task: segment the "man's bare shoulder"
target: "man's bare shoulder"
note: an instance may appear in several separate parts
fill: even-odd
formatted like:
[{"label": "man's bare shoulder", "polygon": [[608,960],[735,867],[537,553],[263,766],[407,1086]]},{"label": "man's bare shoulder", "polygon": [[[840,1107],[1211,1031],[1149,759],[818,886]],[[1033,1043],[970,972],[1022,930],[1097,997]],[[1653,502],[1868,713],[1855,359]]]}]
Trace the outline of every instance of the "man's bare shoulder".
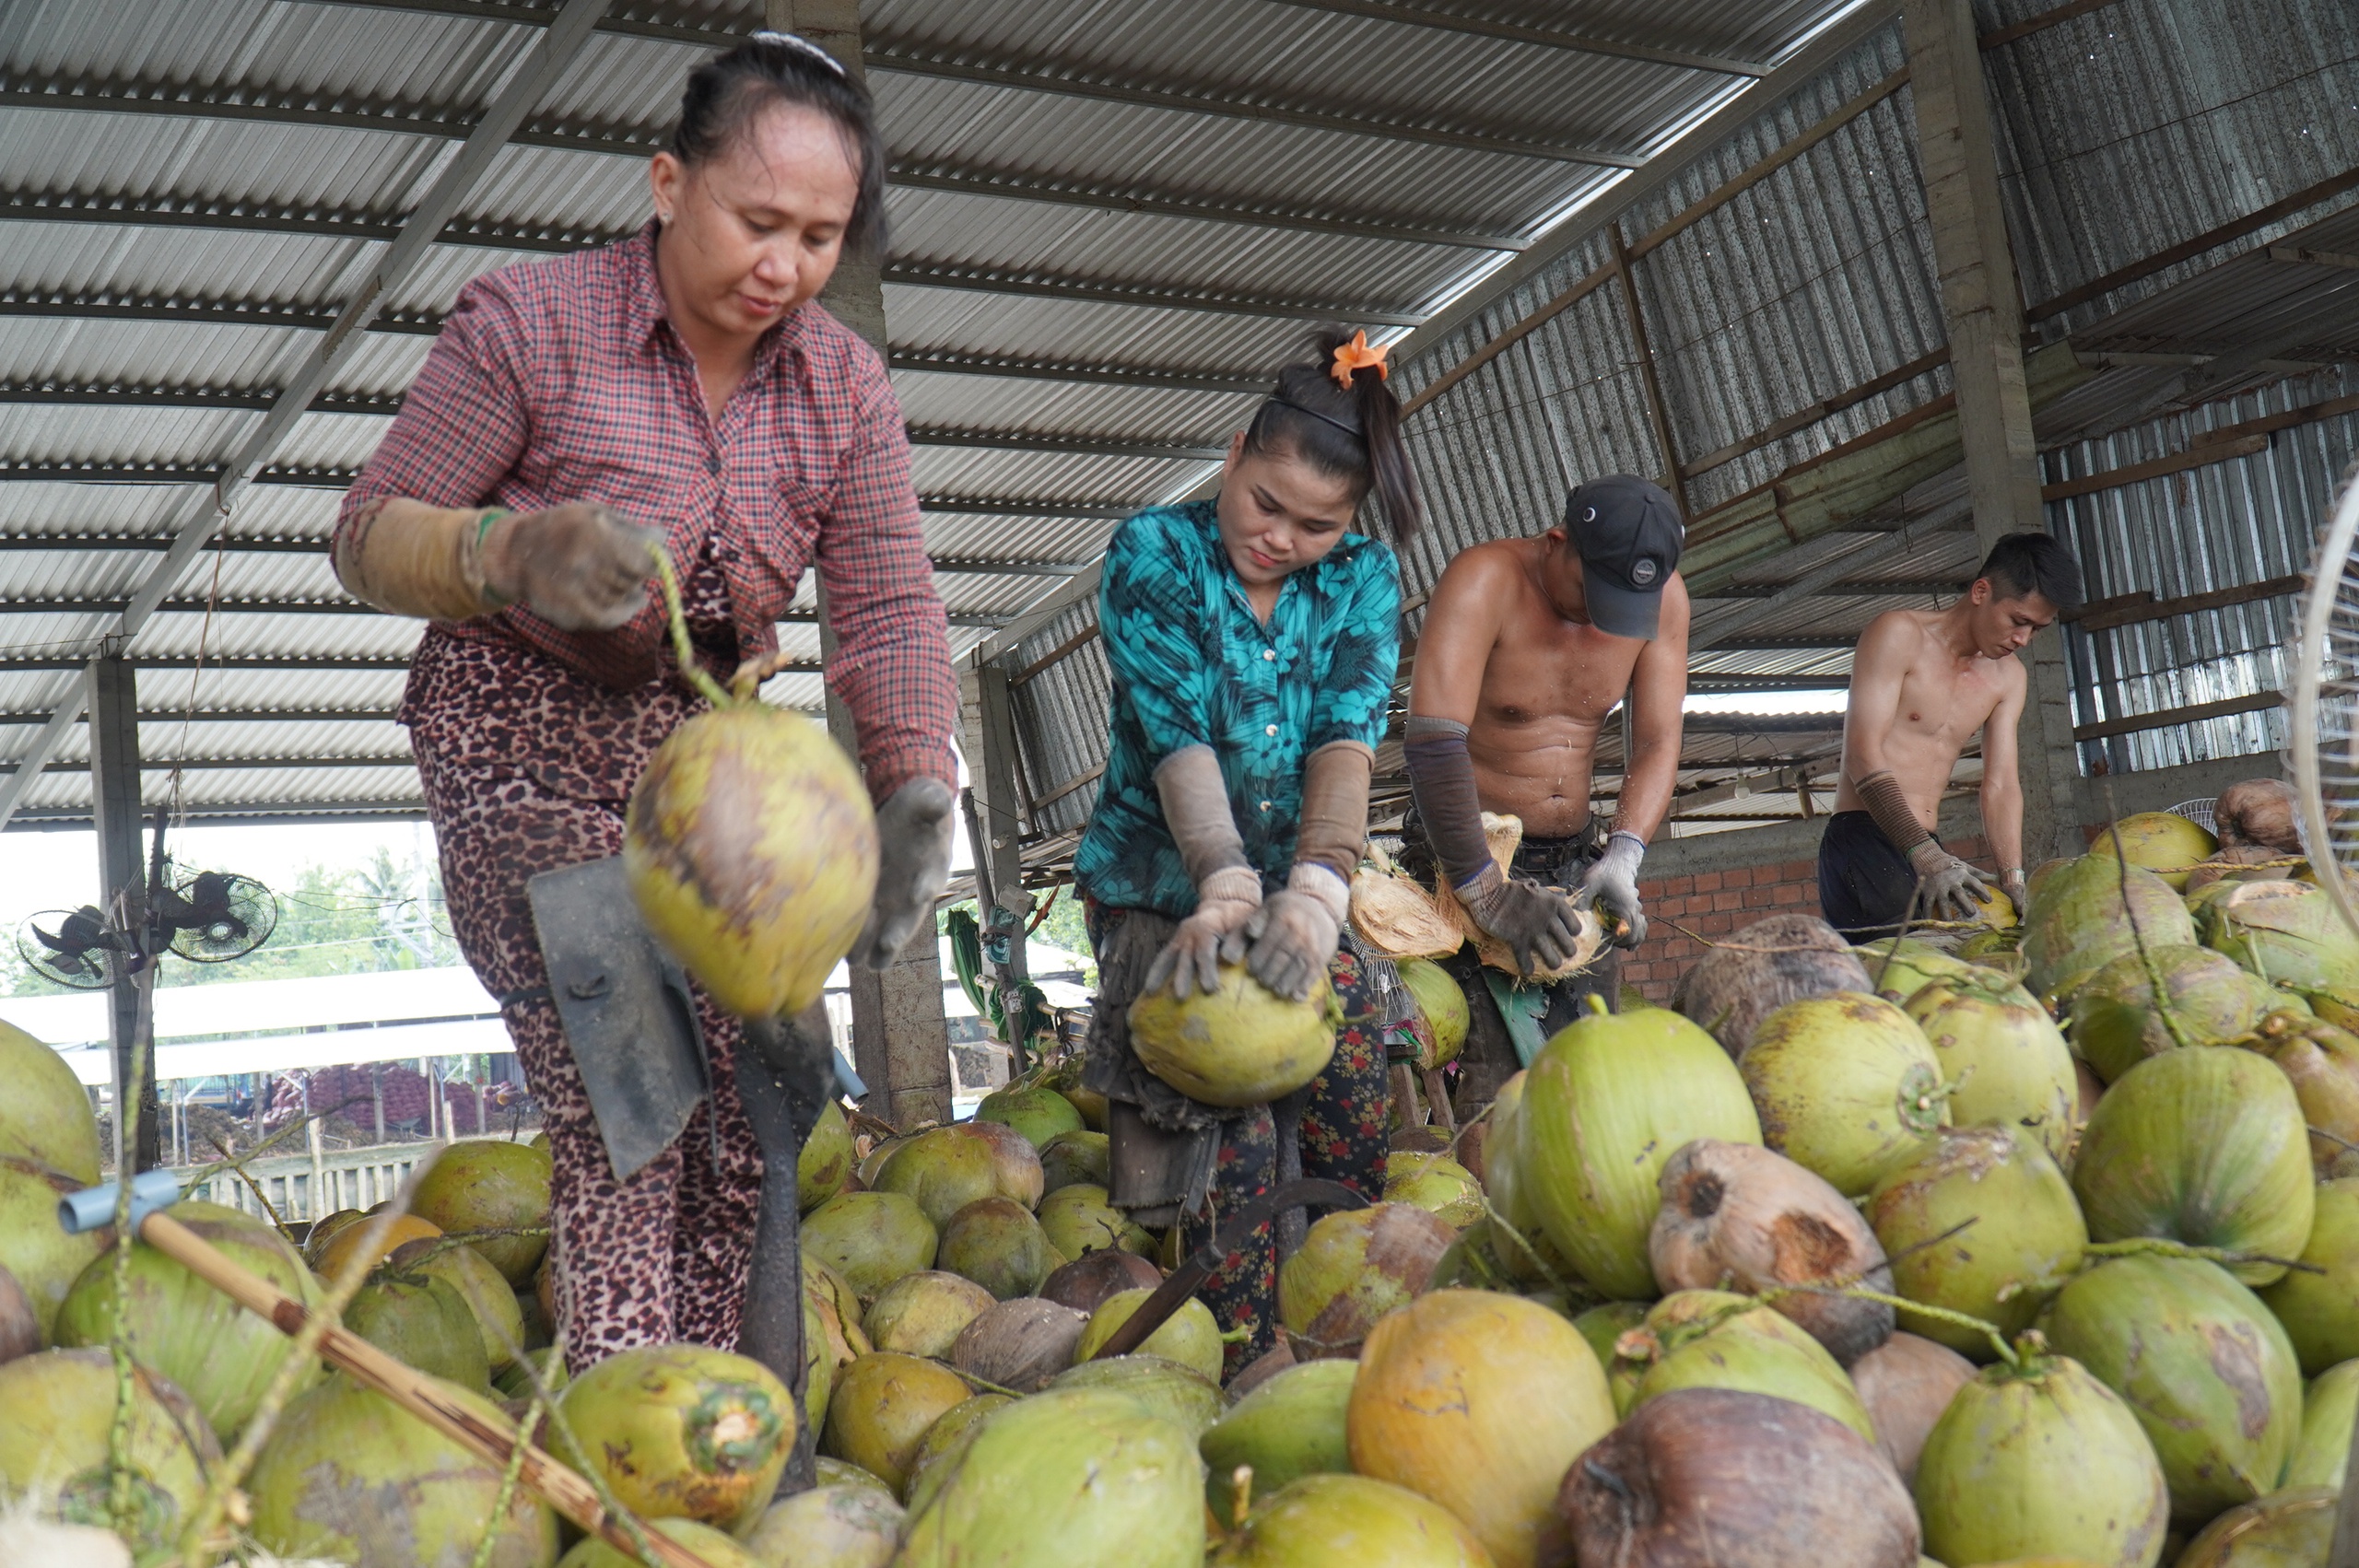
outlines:
[{"label": "man's bare shoulder", "polygon": [[1496,589],[1525,577],[1528,553],[1532,541],[1513,538],[1483,542],[1458,552],[1446,568],[1437,588]]},{"label": "man's bare shoulder", "polygon": [[1912,661],[1924,643],[1931,613],[1903,610],[1884,611],[1871,621],[1860,638],[1855,653],[1855,666],[1861,661],[1906,663]]}]

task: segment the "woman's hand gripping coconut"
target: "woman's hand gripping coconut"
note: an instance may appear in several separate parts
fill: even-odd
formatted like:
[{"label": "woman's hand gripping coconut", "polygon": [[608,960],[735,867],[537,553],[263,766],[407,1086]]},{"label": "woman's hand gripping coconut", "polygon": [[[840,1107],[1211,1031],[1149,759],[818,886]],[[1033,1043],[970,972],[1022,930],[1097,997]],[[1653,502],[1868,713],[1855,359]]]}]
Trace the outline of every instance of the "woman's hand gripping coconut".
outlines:
[{"label": "woman's hand gripping coconut", "polygon": [[[765,1164],[734,1071],[746,1018],[807,1003],[837,958],[886,963],[927,917],[949,864],[957,706],[943,607],[932,587],[903,420],[879,355],[815,303],[843,252],[881,243],[884,157],[866,91],[822,50],[784,34],[758,33],[689,75],[674,140],[650,165],[653,222],[628,241],[489,274],[463,289],[397,418],[348,496],[332,547],[340,580],[380,610],[427,619],[404,701],[461,949],[501,1007],[551,1139],[557,1309],[575,1371],[621,1349],[683,1339],[734,1350],[739,1340]],[[627,1176],[616,1176],[553,1001],[526,884],[535,875],[615,856],[628,849],[652,924],[695,976],[710,1087],[679,1136]],[[856,720],[859,769],[808,721],[751,700],[804,570],[816,566],[837,640],[830,686]],[[677,652],[667,660],[666,609],[652,601],[653,545],[678,569]],[[717,696],[714,678],[743,668],[739,692]]]},{"label": "woman's hand gripping coconut", "polygon": [[[1191,1250],[1297,1164],[1280,1141],[1299,1138],[1299,1171],[1380,1197],[1385,1156],[1386,1033],[1405,1035],[1413,1010],[1388,961],[1368,958],[1344,939],[1350,883],[1366,837],[1369,775],[1398,661],[1399,568],[1388,546],[1350,530],[1371,491],[1396,538],[1414,530],[1421,514],[1379,350],[1331,331],[1308,362],[1290,366],[1230,448],[1217,499],[1141,512],[1116,531],[1103,568],[1099,625],[1113,673],[1110,753],[1101,794],[1074,860],[1101,974],[1086,1083],[1109,1097],[1113,1201],[1147,1225],[1179,1224]],[[1243,1237],[1220,1236],[1233,1260],[1201,1293],[1236,1339],[1226,1348],[1231,1371],[1273,1347],[1275,1319],[1274,1248],[1268,1224]]]}]

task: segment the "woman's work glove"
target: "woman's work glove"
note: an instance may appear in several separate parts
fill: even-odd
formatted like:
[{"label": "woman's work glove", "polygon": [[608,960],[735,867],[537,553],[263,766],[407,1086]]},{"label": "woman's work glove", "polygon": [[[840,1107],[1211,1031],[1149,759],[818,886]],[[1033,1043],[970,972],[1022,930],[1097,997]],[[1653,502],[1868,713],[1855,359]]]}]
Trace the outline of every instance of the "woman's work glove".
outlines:
[{"label": "woman's work glove", "polygon": [[481,547],[484,585],[503,601],[522,603],[556,626],[569,631],[610,630],[628,623],[646,605],[655,570],[651,551],[665,537],[660,530],[633,523],[620,512],[599,503],[581,502],[495,519],[484,534]]},{"label": "woman's work glove", "polygon": [[1921,881],[1918,902],[1920,912],[1929,918],[1947,919],[1973,919],[1978,915],[1978,904],[1988,899],[1993,888],[1990,878],[1973,865],[1942,848],[1938,842],[1929,837],[1910,849],[1907,857]]},{"label": "woman's work glove", "polygon": [[1348,913],[1348,888],[1332,871],[1320,864],[1298,863],[1291,871],[1288,887],[1270,896],[1225,942],[1222,956],[1233,962],[1242,956],[1257,980],[1274,994],[1295,1001],[1306,1000],[1337,952],[1343,923]]},{"label": "woman's work glove", "polygon": [[948,880],[952,863],[954,830],[954,794],[941,779],[921,776],[901,785],[876,813],[880,849],[878,883],[869,918],[851,952],[854,961],[874,971],[889,967],[922,923],[930,927],[935,899]]},{"label": "woman's work glove", "polygon": [[1219,965],[1224,946],[1262,906],[1261,878],[1247,866],[1217,871],[1198,886],[1198,907],[1183,919],[1147,971],[1144,987],[1148,993],[1168,986],[1176,997],[1183,1000],[1198,990],[1209,995],[1220,989]]},{"label": "woman's work glove", "polygon": [[1508,946],[1521,973],[1529,975],[1563,966],[1576,953],[1580,930],[1578,911],[1570,897],[1525,879],[1509,877],[1492,862],[1473,881],[1454,891],[1478,927]]},{"label": "woman's work glove", "polygon": [[1637,884],[1637,873],[1647,845],[1634,834],[1616,832],[1610,837],[1604,854],[1589,869],[1574,899],[1577,907],[1596,908],[1614,924],[1609,943],[1619,948],[1636,948],[1645,941],[1647,927]]},{"label": "woman's work glove", "polygon": [[1154,775],[1166,825],[1198,895],[1197,908],[1185,918],[1149,969],[1144,982],[1149,993],[1168,985],[1182,1000],[1200,990],[1209,995],[1218,989],[1221,946],[1262,905],[1262,878],[1248,861],[1235,822],[1218,757],[1210,745],[1199,743],[1176,751],[1158,764]]}]

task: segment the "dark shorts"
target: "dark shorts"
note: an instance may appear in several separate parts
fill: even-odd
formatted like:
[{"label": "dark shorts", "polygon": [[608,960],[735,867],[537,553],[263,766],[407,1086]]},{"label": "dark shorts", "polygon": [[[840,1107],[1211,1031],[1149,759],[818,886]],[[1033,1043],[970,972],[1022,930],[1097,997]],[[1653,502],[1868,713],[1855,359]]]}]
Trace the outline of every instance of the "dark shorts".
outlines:
[{"label": "dark shorts", "polygon": [[1919,879],[1907,858],[1888,840],[1865,811],[1838,812],[1828,817],[1816,864],[1822,918],[1855,944],[1897,933],[1906,919]]}]

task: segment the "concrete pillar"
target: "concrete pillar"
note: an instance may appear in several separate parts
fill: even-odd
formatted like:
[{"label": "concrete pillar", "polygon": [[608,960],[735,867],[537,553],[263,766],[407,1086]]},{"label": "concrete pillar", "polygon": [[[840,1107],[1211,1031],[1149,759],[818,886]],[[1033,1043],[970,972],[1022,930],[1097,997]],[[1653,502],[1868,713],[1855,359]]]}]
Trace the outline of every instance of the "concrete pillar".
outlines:
[{"label": "concrete pillar", "polygon": [[[1908,0],[1904,16],[1930,227],[1941,284],[1978,544],[1985,550],[2006,532],[2046,530],[2036,447],[2024,372],[2022,301],[2000,190],[1988,101],[1970,0]],[[2019,732],[2026,870],[2050,856],[2082,852],[2074,790],[2078,775],[2062,630],[2040,633],[2025,651],[2031,695]]]},{"label": "concrete pillar", "polygon": [[[135,930],[145,923],[147,865],[143,842],[135,670],[117,650],[94,659],[87,673],[90,766],[100,875],[100,905],[111,921],[116,912],[115,896],[123,895],[128,923]],[[151,1013],[152,986],[117,967],[109,993],[109,1019],[119,1170],[144,1171],[158,1164],[160,1119],[151,1058],[136,1095],[127,1095],[134,1046]],[[123,1159],[126,1131],[136,1127],[128,1162]]]}]

